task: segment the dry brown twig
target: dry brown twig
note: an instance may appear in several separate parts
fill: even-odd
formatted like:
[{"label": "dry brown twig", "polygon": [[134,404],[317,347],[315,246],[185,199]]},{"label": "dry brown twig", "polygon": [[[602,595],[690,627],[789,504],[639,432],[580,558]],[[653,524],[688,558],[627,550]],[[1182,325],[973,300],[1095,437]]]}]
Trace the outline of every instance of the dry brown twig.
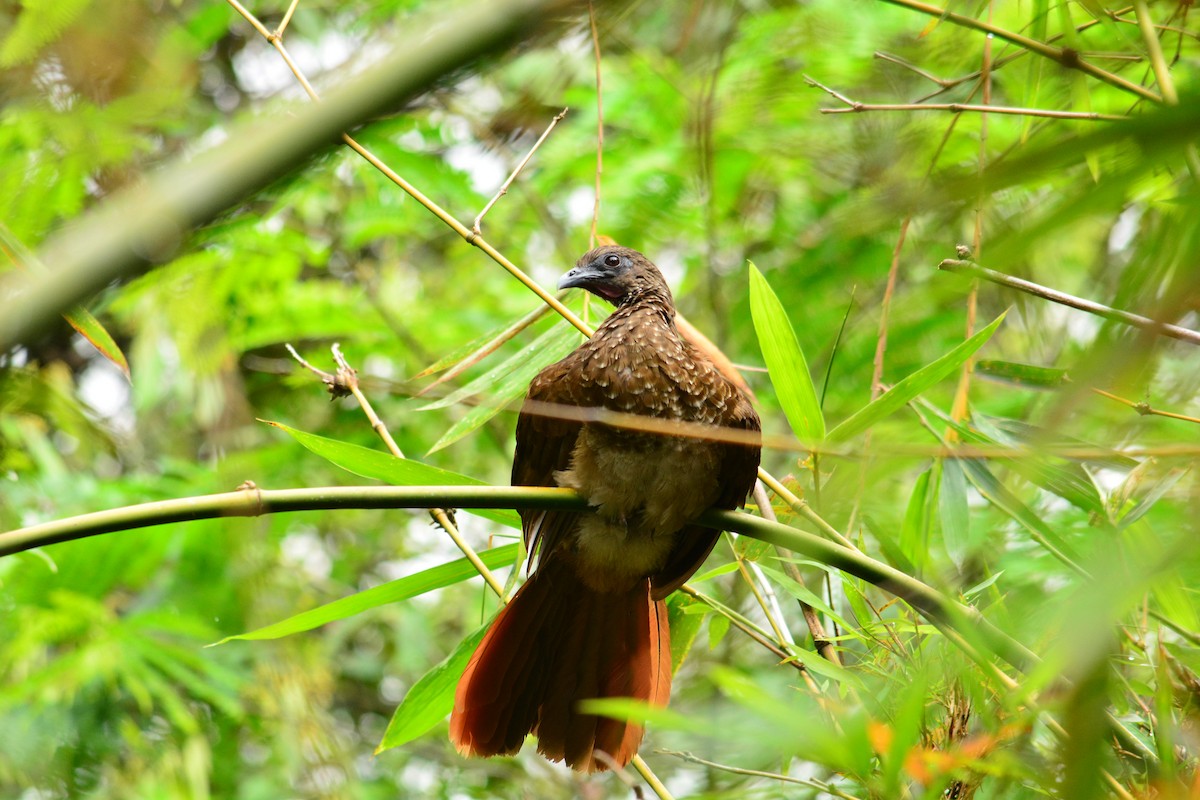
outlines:
[{"label": "dry brown twig", "polygon": [[838,114],[893,111],[945,111],[953,113],[992,113],[1058,119],[1093,121],[1119,121],[1129,119],[1121,115],[1104,114],[1096,112],[1079,112],[990,105],[986,104],[952,103],[928,103],[870,104],[856,101],[806,75],[804,79],[809,86],[820,89],[844,104],[846,108],[822,108],[818,111],[823,114]]},{"label": "dry brown twig", "polygon": [[[332,375],[314,366],[305,360],[288,344],[287,349],[301,365],[318,376],[334,397],[353,395],[365,414],[372,428],[381,439],[391,454],[399,459],[405,457],[388,430],[359,386],[356,371],[347,361],[341,351],[337,342],[331,348],[338,371]],[[453,510],[434,508],[428,511],[435,524],[442,528],[498,597],[504,599],[504,586],[483,562],[470,544],[463,539],[453,519]]]},{"label": "dry brown twig", "polygon": [[513,182],[528,163],[537,150],[547,138],[558,122],[562,120],[569,110],[565,108],[554,116],[548,126],[529,151],[505,181],[500,188],[475,219],[472,226],[472,231],[477,235],[481,235],[480,225],[483,218],[498,200],[505,195]]},{"label": "dry brown twig", "polygon": [[[798,601],[803,617],[813,639],[816,651],[827,660],[836,665],[841,665],[841,660],[836,648],[827,636],[819,616],[811,605],[799,599]],[[785,573],[800,586],[805,586],[803,577],[793,560],[794,554],[784,548],[775,547]],[[760,514],[770,521],[778,521],[767,495],[765,485],[760,481],[755,484],[754,497],[759,506]]]}]

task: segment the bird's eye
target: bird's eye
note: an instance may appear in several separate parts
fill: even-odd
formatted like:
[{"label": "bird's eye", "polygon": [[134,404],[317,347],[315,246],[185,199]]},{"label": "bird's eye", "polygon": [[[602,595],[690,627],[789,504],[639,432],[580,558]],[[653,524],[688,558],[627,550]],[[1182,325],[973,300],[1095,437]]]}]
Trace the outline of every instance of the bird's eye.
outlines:
[{"label": "bird's eye", "polygon": [[604,260],[604,262],[607,266],[614,267],[618,266],[620,263],[620,258],[615,255],[608,255]]}]

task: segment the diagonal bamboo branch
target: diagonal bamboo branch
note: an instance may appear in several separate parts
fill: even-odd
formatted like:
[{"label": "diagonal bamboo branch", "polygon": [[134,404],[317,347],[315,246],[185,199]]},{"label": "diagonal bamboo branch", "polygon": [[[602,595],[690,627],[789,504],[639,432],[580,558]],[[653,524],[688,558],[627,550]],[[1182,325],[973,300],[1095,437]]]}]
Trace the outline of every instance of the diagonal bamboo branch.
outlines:
[{"label": "diagonal bamboo branch", "polygon": [[938,269],[949,272],[961,273],[985,279],[993,283],[1022,291],[1032,295],[1153,333],[1193,344],[1200,345],[1200,332],[1182,327],[1111,307],[984,267],[967,260],[946,259],[939,263]]},{"label": "diagonal bamboo branch", "polygon": [[172,254],[190,232],[328,148],[342,131],[405,103],[446,75],[477,59],[535,34],[546,20],[562,17],[551,12],[564,4],[561,0],[478,0],[473,5],[447,12],[421,25],[408,26],[414,33],[392,47],[392,54],[339,87],[323,104],[282,113],[268,125],[257,119],[234,129],[223,146],[195,157],[181,156],[144,182],[119,193],[56,234],[39,250],[38,258],[53,269],[47,274],[11,274],[0,286],[5,312],[0,315],[0,353],[51,325],[59,313],[101,290],[112,281],[137,273]]}]

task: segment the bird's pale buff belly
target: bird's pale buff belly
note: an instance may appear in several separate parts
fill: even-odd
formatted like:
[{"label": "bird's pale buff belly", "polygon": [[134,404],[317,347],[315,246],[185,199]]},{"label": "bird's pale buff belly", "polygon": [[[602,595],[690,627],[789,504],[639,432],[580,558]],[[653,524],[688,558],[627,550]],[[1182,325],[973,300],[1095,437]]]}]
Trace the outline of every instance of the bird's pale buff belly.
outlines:
[{"label": "bird's pale buff belly", "polygon": [[717,454],[711,444],[695,440],[637,437],[589,426],[581,434],[573,452],[570,469],[554,473],[557,485],[577,489],[598,512],[583,517],[578,524],[572,550],[581,568],[578,573],[591,588],[601,591],[624,591],[635,581],[659,570],[665,564],[680,529],[712,504],[717,494]]}]

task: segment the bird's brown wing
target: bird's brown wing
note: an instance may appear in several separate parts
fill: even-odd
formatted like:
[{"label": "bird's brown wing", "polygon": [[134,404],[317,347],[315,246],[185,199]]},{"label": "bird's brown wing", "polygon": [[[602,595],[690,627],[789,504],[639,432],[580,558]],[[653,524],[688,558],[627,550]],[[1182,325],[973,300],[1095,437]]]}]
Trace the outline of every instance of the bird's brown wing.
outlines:
[{"label": "bird's brown wing", "polygon": [[[571,371],[568,358],[544,369],[533,380],[518,418],[515,437],[516,443],[511,482],[515,486],[556,486],[554,472],[569,468],[571,454],[583,425],[577,421],[554,417],[555,406],[580,404],[575,391],[577,381],[567,379]],[[540,542],[543,557],[556,547],[577,516],[577,512],[522,510],[521,515],[525,544],[531,555]]]},{"label": "bird's brown wing", "polygon": [[[678,534],[678,543],[663,568],[652,577],[652,598],[657,599],[664,598],[684,584],[708,557],[719,536],[719,531],[696,525],[688,525]],[[756,480],[761,450],[761,436],[754,436],[753,441],[746,444],[725,443],[721,445],[720,471],[718,479],[718,495],[711,507],[721,509],[734,509],[743,505]],[[746,397],[730,384],[729,389],[732,393],[725,411],[715,424],[724,428],[758,434],[762,431],[759,417]]]},{"label": "bird's brown wing", "polygon": [[750,434],[751,441],[745,444],[724,444],[719,481],[720,492],[714,508],[731,510],[742,506],[754,486],[757,476],[761,453],[761,422],[750,402],[742,393],[735,390],[736,397],[720,424],[724,427]]}]

